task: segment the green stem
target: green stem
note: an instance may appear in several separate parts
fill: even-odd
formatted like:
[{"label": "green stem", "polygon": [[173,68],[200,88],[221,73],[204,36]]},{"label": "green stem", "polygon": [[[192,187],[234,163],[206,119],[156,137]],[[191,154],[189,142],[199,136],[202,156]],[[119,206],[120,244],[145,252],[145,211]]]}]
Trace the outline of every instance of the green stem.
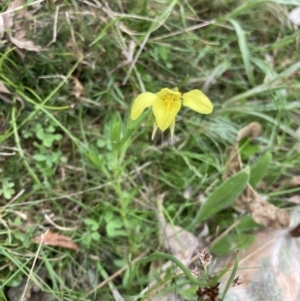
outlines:
[{"label": "green stem", "polygon": [[116,180],[116,184],[114,185],[114,189],[118,197],[119,202],[121,207],[121,210],[120,210],[123,223],[128,236],[129,248],[131,253],[134,253],[133,246],[134,246],[132,238],[131,232],[128,221],[126,212],[127,208],[127,204],[124,203],[123,198],[122,188],[120,182],[121,184],[121,180],[119,174]]},{"label": "green stem", "polygon": [[41,186],[42,184],[39,180],[37,176],[33,170],[30,166],[24,154],[24,152],[21,146],[20,139],[18,132],[18,129],[16,119],[16,106],[13,106],[12,111],[12,121],[13,131],[15,139],[15,142],[20,156],[24,163],[24,164],[35,183]]},{"label": "green stem", "polygon": [[208,282],[204,282],[199,280],[193,276],[188,268],[179,260],[175,257],[173,255],[161,252],[154,252],[154,253],[145,258],[144,258],[140,260],[136,263],[138,265],[143,263],[147,263],[150,261],[158,259],[163,259],[172,261],[178,268],[180,268],[185,275],[191,283],[196,285],[203,286],[207,286],[208,284]]}]

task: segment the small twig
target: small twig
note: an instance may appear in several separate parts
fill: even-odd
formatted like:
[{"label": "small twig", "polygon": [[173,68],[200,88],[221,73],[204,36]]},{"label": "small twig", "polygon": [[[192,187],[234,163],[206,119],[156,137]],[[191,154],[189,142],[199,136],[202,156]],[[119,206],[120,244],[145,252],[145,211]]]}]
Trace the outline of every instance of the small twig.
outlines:
[{"label": "small twig", "polygon": [[0,152],[0,156],[13,156],[17,153],[14,152],[12,153]]},{"label": "small twig", "polygon": [[54,20],[53,27],[53,35],[52,39],[47,45],[48,48],[52,43],[56,42],[57,32],[57,26],[58,14],[60,6],[59,5],[57,6],[56,7]]},{"label": "small twig", "polygon": [[5,206],[12,204],[16,200],[25,192],[25,189],[22,189],[19,193],[12,198]]},{"label": "small twig", "polygon": [[136,55],[131,64],[127,74],[125,78],[122,83],[124,85],[125,85],[131,73],[135,66],[138,59],[146,44],[151,34],[163,25],[166,20],[169,16],[169,14],[167,14],[163,20],[156,25],[158,26],[156,26],[150,30],[149,31],[145,36],[142,43],[139,48]]},{"label": "small twig", "polygon": [[5,220],[3,220],[0,216],[0,224],[1,224],[6,228],[8,232],[7,232],[9,245],[10,244],[12,243],[12,239],[9,226],[8,225]]},{"label": "small twig", "polygon": [[78,49],[75,36],[73,27],[72,26],[70,16],[68,11],[65,12],[67,22],[70,28],[71,36],[73,43],[74,46],[77,51]]},{"label": "small twig", "polygon": [[122,84],[125,85],[135,65],[139,57],[147,42],[152,32],[148,32],[145,36],[143,41],[138,50],[136,55],[131,64],[126,76],[123,81]]},{"label": "small twig", "polygon": [[73,231],[77,230],[77,227],[72,227],[74,228],[69,227],[68,229],[68,227],[64,227],[60,226],[53,222],[49,216],[45,213],[44,212],[44,217],[47,222],[57,229],[61,231]]},{"label": "small twig", "polygon": [[31,268],[27,279],[26,284],[24,288],[24,290],[21,297],[20,301],[24,301],[26,299],[24,299],[26,292],[28,288],[30,279],[33,273],[33,270],[35,266],[38,256],[39,253],[45,237],[49,230],[45,230],[47,231],[43,234],[42,233],[42,238],[37,251]]},{"label": "small twig", "polygon": [[193,31],[200,28],[210,25],[215,23],[215,20],[211,20],[211,21],[204,22],[200,24],[194,25],[182,30],[179,30],[166,34],[156,37],[153,38],[154,41],[156,41],[170,37],[176,36],[177,35],[186,33],[190,31]]}]

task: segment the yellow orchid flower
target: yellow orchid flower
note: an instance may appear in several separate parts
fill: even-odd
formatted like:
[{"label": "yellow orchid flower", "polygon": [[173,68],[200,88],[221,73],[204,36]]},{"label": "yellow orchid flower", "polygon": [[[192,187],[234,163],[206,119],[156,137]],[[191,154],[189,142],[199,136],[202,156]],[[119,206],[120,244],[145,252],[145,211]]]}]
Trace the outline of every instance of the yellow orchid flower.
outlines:
[{"label": "yellow orchid flower", "polygon": [[196,89],[186,93],[181,93],[176,89],[172,90],[164,87],[161,91],[155,94],[154,93],[146,92],[142,93],[135,98],[131,111],[131,119],[134,120],[138,118],[143,112],[147,108],[151,106],[154,116],[156,120],[153,131],[152,140],[158,128],[163,131],[170,127],[171,137],[173,140],[175,125],[175,119],[182,105],[186,106],[195,111],[202,114],[210,114],[213,110],[213,106],[211,102],[207,96],[201,91]]}]

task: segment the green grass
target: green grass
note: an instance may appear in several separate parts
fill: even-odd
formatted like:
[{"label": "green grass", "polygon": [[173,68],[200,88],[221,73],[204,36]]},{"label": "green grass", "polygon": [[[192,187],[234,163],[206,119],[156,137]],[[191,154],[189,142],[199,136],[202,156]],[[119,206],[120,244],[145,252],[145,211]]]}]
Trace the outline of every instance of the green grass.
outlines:
[{"label": "green grass", "polygon": [[[100,1],[45,1],[35,13],[32,1],[27,0],[29,14],[27,37],[45,49],[40,52],[22,51],[24,58],[5,36],[0,43],[0,79],[13,94],[8,95],[9,103],[0,98],[0,207],[0,284],[3,291],[1,300],[5,300],[9,289],[18,285],[30,276],[29,285],[34,283],[50,294],[54,300],[117,300],[112,296],[110,285],[114,286],[125,300],[145,300],[148,294],[140,294],[150,281],[150,261],[136,265],[134,259],[140,256],[146,257],[157,251],[165,252],[160,243],[156,200],[164,196],[163,209],[167,221],[197,234],[206,221],[210,235],[214,239],[241,217],[240,213],[235,212],[230,202],[206,218],[201,212],[201,219],[195,225],[195,219],[199,211],[199,198],[208,197],[220,187],[227,169],[229,148],[235,141],[238,130],[254,120],[262,125],[263,135],[253,141],[246,141],[241,150],[244,166],[251,165],[269,150],[273,158],[263,179],[265,189],[259,191],[280,207],[288,205],[282,200],[299,193],[300,188],[273,187],[280,181],[299,175],[299,136],[296,132],[300,125],[299,31],[288,21],[287,14],[300,1],[196,1],[175,0],[171,1],[107,1],[110,6],[100,5]],[[134,122],[129,119],[132,100],[142,91],[157,92],[164,87],[179,87],[182,92],[201,88],[215,105],[212,115],[200,115],[188,109],[181,110],[176,120],[175,144],[170,143],[169,132],[159,133],[151,142],[152,124],[151,114],[147,113]],[[72,238],[80,247],[78,253],[62,248],[34,244],[31,239],[47,229]],[[256,226],[245,222],[244,227],[234,227],[225,241],[220,241],[215,254],[233,252],[236,245],[242,246],[244,235],[253,232]],[[195,287],[185,291],[181,277],[172,281],[171,290],[176,291],[187,300],[196,300]],[[98,285],[125,266],[125,270],[97,290]],[[135,43],[131,61],[127,62],[123,51],[130,51],[130,43]],[[76,79],[83,85],[83,91],[77,97]],[[10,1],[1,1],[0,12],[5,12]],[[51,43],[55,19],[57,22],[55,39]],[[54,225],[45,218],[45,214],[53,221]],[[173,277],[171,269],[167,277]]]}]

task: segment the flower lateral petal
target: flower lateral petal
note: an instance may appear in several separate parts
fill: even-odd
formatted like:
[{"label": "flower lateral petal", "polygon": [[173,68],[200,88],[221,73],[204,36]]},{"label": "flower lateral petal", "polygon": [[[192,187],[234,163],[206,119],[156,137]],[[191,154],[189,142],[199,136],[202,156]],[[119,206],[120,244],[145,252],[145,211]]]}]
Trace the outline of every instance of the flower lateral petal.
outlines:
[{"label": "flower lateral petal", "polygon": [[175,101],[170,105],[164,102],[164,100],[158,97],[155,100],[152,107],[153,113],[156,119],[157,126],[163,131],[164,131],[171,126],[170,125],[175,121],[175,118],[181,107],[181,103],[180,100]]},{"label": "flower lateral petal", "polygon": [[183,99],[183,105],[186,106],[195,111],[202,114],[208,114],[212,113],[213,109],[213,105],[209,99],[202,91],[196,89],[186,93],[184,93],[182,97]]},{"label": "flower lateral petal", "polygon": [[157,98],[157,95],[153,93],[148,92],[144,92],[137,96],[134,101],[131,110],[131,119],[134,120],[138,118],[143,112],[145,109],[153,105],[154,100]]}]

